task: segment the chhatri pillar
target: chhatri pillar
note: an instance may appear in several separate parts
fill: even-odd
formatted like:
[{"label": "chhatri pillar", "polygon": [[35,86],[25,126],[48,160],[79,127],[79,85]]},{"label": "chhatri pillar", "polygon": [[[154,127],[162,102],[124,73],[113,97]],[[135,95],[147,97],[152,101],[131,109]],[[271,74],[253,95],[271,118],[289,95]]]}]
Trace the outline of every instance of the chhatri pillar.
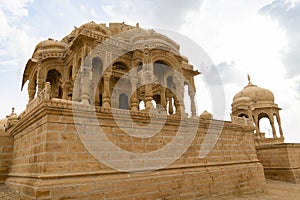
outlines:
[{"label": "chhatri pillar", "polygon": [[134,72],[136,71],[132,72],[130,79],[131,89],[132,93],[131,91],[130,104],[130,106],[131,110],[136,111],[138,111],[139,107],[139,105],[137,93],[137,86],[138,78],[136,76],[136,72]]},{"label": "chhatri pillar", "polygon": [[190,86],[192,85],[188,85],[188,93],[190,97],[191,105],[191,113],[192,117],[195,117],[196,116],[196,112],[195,97],[195,91],[193,87]]},{"label": "chhatri pillar", "polygon": [[154,76],[153,71],[153,63],[152,63],[150,58],[149,51],[150,50],[146,49],[144,51],[144,66],[143,64],[144,75],[145,95],[145,110],[153,108],[152,99],[153,101],[153,96],[152,85]]},{"label": "chhatri pillar", "polygon": [[81,101],[83,104],[87,104],[91,103],[89,102],[90,96],[89,98],[90,88],[90,84],[89,77],[90,71],[88,67],[84,66],[82,70],[82,85],[81,89],[82,87],[81,94]]},{"label": "chhatri pillar", "polygon": [[110,101],[110,80],[111,74],[110,72],[106,72],[104,73],[104,77],[103,81],[104,79],[103,94],[103,103],[102,107],[105,108],[111,108]]}]

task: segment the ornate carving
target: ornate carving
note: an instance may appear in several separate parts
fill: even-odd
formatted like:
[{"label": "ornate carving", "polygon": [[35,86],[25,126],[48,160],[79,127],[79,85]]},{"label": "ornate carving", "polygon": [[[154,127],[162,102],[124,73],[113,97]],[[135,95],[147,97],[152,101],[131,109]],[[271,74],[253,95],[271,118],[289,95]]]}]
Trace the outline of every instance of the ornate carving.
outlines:
[{"label": "ornate carving", "polygon": [[231,116],[231,119],[232,123],[243,125],[254,126],[254,123],[252,119],[243,117],[243,118],[235,116]]},{"label": "ornate carving", "polygon": [[[152,108],[153,95],[156,95],[155,100],[165,108],[167,107],[167,101],[169,98],[170,114],[174,111],[173,106],[175,105],[177,111],[184,110],[183,97],[183,79],[175,77],[171,86],[174,91],[171,97],[167,96],[166,91],[167,84],[165,84],[167,77],[174,75],[173,69],[185,76],[189,79],[193,79],[194,73],[183,74],[183,69],[187,64],[187,59],[179,54],[179,45],[167,37],[158,33],[153,30],[144,30],[140,28],[138,24],[135,26],[130,26],[123,23],[113,23],[108,27],[104,24],[98,24],[91,22],[78,27],[69,35],[64,38],[61,42],[52,40],[46,41],[38,45],[38,51],[35,52],[36,65],[32,65],[33,69],[29,73],[27,69],[27,76],[30,75],[30,86],[28,90],[30,100],[34,99],[36,83],[38,87],[38,94],[42,93],[45,89],[44,84],[46,80],[48,71],[55,69],[59,74],[59,78],[52,77],[52,97],[62,98],[66,100],[73,96],[73,101],[80,101],[86,104],[94,102],[95,87],[100,87],[96,92],[96,100],[100,105],[100,98],[102,98],[102,105],[105,110],[111,108],[111,90],[119,79],[125,76],[130,82],[130,86],[133,93],[130,99],[130,106],[131,110],[138,110],[138,106],[139,100],[144,99],[147,109]],[[84,60],[99,57],[103,63],[102,76],[103,74],[102,84],[100,85],[92,81],[91,63],[86,63]],[[161,61],[167,64],[170,68],[170,72],[165,72],[159,75],[154,74],[154,68],[153,63],[156,61]],[[127,73],[142,63],[143,67],[139,69],[134,76],[128,75]],[[126,68],[119,67],[112,69],[112,63],[120,62],[124,64]],[[40,100],[38,100],[27,106],[30,108]],[[70,67],[72,67],[72,73],[70,78]],[[48,48],[43,48],[45,43]],[[196,113],[192,107],[192,113]],[[181,63],[184,59],[185,63]],[[59,84],[55,84],[58,80]]]}]

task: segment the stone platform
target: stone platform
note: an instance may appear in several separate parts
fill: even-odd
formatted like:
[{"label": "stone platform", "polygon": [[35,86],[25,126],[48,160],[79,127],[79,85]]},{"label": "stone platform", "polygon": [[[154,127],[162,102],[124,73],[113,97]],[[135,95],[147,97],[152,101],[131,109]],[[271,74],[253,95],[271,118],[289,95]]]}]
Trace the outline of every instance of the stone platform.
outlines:
[{"label": "stone platform", "polygon": [[265,177],[271,179],[287,181],[295,183],[300,183],[300,143],[279,143],[277,144],[270,144],[260,145],[256,146],[257,154],[258,158],[264,166]]},{"label": "stone platform", "polygon": [[[124,199],[132,198],[139,199],[153,199],[157,198],[170,199],[196,199],[227,194],[247,194],[263,192],[265,184],[264,174],[262,164],[258,161],[254,143],[253,126],[241,125],[230,122],[223,122],[223,127],[209,126],[214,120],[184,118],[174,115],[169,115],[163,128],[151,138],[138,138],[130,136],[121,130],[114,120],[111,109],[96,108],[97,121],[91,119],[93,114],[89,111],[89,106],[80,105],[74,108],[70,100],[43,100],[35,103],[20,119],[8,132],[13,139],[14,146],[12,150],[12,163],[8,170],[7,178],[5,182],[20,192],[24,199]],[[116,170],[97,160],[87,149],[80,138],[73,117],[75,113],[86,120],[85,129],[93,132],[99,124],[103,127],[107,138],[121,148],[127,151],[145,153],[155,151],[162,148],[175,139],[178,122],[182,124],[187,136],[193,126],[198,125],[197,133],[187,149],[177,160],[166,166],[157,170],[129,172]],[[199,157],[199,152],[209,134],[213,134],[219,128],[223,129],[216,144],[205,157]],[[160,116],[139,112],[131,112],[131,117],[135,122],[148,124],[150,116],[154,123],[160,120]],[[119,110],[117,115],[122,118],[123,111]],[[127,116],[123,115],[126,121]]]}]

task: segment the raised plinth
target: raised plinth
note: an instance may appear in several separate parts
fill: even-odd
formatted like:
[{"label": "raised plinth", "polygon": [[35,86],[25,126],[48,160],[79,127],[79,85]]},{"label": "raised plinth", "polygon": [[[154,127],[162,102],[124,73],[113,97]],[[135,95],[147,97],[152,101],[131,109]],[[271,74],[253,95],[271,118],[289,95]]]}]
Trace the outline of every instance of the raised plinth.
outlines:
[{"label": "raised plinth", "polygon": [[[130,112],[130,117],[127,116],[128,112],[121,110],[102,109],[80,104],[72,105],[71,101],[53,100],[45,100],[40,102],[20,119],[9,131],[14,140],[13,159],[6,183],[18,190],[25,199],[61,199],[65,198],[90,199],[126,199],[143,198],[154,199],[158,198],[173,199],[197,199],[211,195],[259,193],[263,191],[265,183],[263,168],[257,158],[254,143],[253,126],[240,125],[229,122],[216,123],[219,121],[181,117],[174,115],[167,116],[164,126],[154,136],[141,138],[132,136],[126,131],[134,131],[129,123],[123,123],[121,128],[116,122],[115,117],[126,122],[131,118],[138,125],[145,126],[151,122],[157,128],[163,116],[155,114],[151,115],[143,112]],[[87,134],[102,134],[112,143],[127,152],[139,153],[145,155],[151,152],[155,152],[166,147],[178,138],[177,132],[180,128],[184,140],[191,136],[192,129],[197,128],[191,142],[181,156],[166,166],[160,165],[169,156],[176,154],[180,146],[173,148],[174,152],[165,152],[163,159],[152,157],[148,159],[144,156],[143,164],[131,162],[136,169],[131,172],[124,170],[129,161],[126,155],[119,157],[107,150],[106,146],[97,144],[92,152],[86,141],[81,140],[82,126]],[[105,161],[114,160],[118,161],[118,168],[110,167],[108,163],[102,162],[93,152],[97,150],[101,152],[108,152],[110,157]],[[84,126],[74,119],[75,115],[85,122]],[[200,152],[206,147],[211,147],[207,155]],[[97,132],[99,126],[102,127],[103,132]],[[142,170],[145,166],[152,170]],[[217,130],[221,130],[220,135]]]},{"label": "raised plinth", "polygon": [[257,154],[258,158],[264,166],[265,177],[271,179],[287,181],[295,183],[300,183],[300,143],[280,143],[278,144],[272,144],[260,145],[256,146]]}]

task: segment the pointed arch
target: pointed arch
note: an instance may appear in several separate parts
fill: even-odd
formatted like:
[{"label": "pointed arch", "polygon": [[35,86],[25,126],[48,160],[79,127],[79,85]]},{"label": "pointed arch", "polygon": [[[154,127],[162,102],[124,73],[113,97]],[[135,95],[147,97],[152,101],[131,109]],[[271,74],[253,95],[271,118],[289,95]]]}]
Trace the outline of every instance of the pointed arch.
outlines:
[{"label": "pointed arch", "polygon": [[62,98],[62,77],[61,73],[57,70],[56,69],[52,69],[47,72],[46,82],[50,82],[51,86],[51,97],[56,98]]},{"label": "pointed arch", "polygon": [[166,65],[176,70],[180,73],[182,72],[180,65],[181,62],[175,56],[175,55],[168,52],[164,51],[160,49],[154,49],[152,50],[151,51],[151,59],[153,63],[158,62],[158,61],[161,62],[165,63]]},{"label": "pointed arch", "polygon": [[122,93],[121,93],[119,97],[119,108],[122,109],[129,109],[128,96],[126,94]]}]

